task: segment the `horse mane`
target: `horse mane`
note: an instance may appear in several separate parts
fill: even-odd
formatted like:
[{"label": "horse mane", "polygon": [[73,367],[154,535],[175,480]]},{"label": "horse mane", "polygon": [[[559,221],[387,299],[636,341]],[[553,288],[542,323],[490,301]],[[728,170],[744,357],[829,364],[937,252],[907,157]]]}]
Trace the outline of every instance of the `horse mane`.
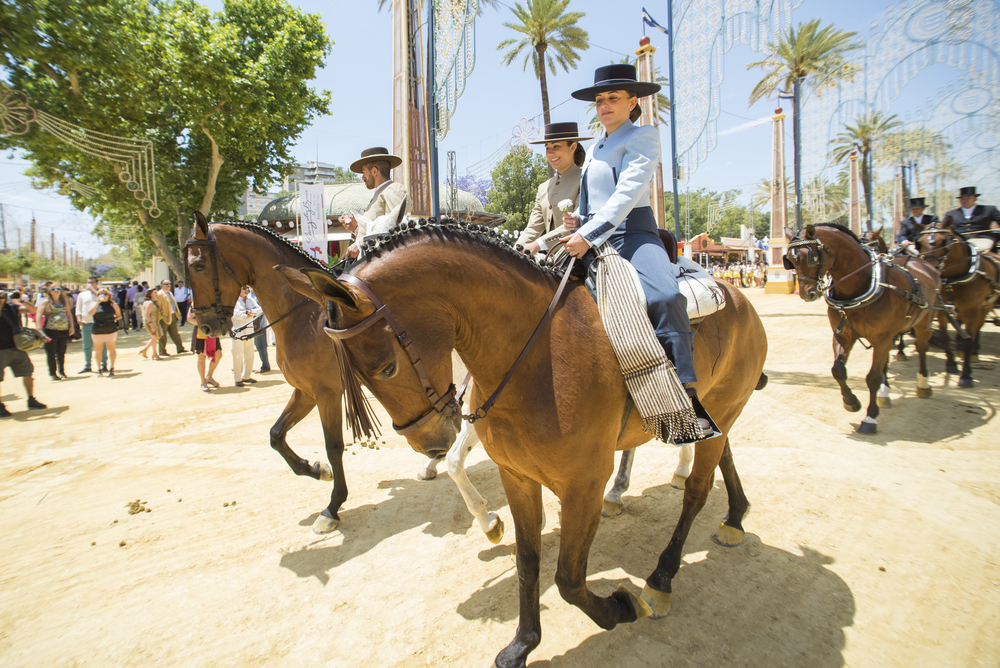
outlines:
[{"label": "horse mane", "polygon": [[298,254],[312,265],[317,268],[329,271],[330,267],[326,264],[317,260],[309,254],[300,246],[295,244],[277,233],[266,226],[254,222],[246,221],[213,221],[213,224],[231,226],[248,230],[257,233],[264,233],[270,240],[279,242],[286,248]]},{"label": "horse mane", "polygon": [[836,229],[847,234],[860,244],[863,243],[862,242],[854,231],[843,225],[836,223],[821,223],[817,224],[814,224],[814,227],[824,227]]}]

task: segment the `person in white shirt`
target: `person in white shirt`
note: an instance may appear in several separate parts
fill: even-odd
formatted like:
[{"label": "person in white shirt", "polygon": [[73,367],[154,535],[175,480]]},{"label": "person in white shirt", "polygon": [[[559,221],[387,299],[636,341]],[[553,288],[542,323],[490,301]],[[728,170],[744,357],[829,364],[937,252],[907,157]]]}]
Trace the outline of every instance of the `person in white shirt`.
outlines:
[{"label": "person in white shirt", "polygon": [[[243,387],[248,383],[253,384],[257,382],[251,375],[254,363],[255,352],[253,338],[243,339],[232,337],[232,345],[234,380],[235,386]],[[232,320],[234,332],[238,335],[253,334],[252,321],[263,314],[262,310],[253,296],[249,294],[248,287],[244,286],[241,291],[233,312]],[[244,325],[249,325],[248,327],[241,329]]]},{"label": "person in white shirt", "polygon": [[191,289],[185,286],[183,281],[177,281],[176,286],[173,291],[174,297],[179,309],[180,317],[180,326],[184,327],[187,323],[187,315],[189,310],[192,297],[192,293]]},{"label": "person in white shirt", "polygon": [[[79,374],[92,373],[91,362],[93,347],[92,333],[94,325],[93,316],[98,306],[97,294],[99,278],[92,277],[87,280],[86,288],[81,290],[77,299],[75,311],[82,335],[83,353],[85,365]],[[105,347],[102,351],[101,364],[101,370],[106,370],[108,351]]]}]

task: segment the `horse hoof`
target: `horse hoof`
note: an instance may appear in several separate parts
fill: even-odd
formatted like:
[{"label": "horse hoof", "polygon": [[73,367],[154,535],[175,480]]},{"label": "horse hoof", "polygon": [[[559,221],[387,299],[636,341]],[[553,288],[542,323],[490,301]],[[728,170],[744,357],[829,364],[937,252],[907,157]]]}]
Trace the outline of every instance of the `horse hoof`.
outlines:
[{"label": "horse hoof", "polygon": [[425,468],[416,473],[419,480],[426,481],[435,479],[437,476],[437,472],[435,469]]},{"label": "horse hoof", "polygon": [[930,398],[933,393],[932,388],[920,388],[919,386],[916,390],[916,396],[919,398]]},{"label": "horse hoof", "polygon": [[674,474],[670,483],[671,487],[680,490],[684,490],[686,483],[686,477],[684,477]]},{"label": "horse hoof", "polygon": [[712,539],[718,544],[727,547],[735,547],[741,544],[745,536],[745,532],[739,529],[729,526],[725,522],[721,522],[716,532],[712,535]]},{"label": "horse hoof", "polygon": [[650,616],[654,619],[658,619],[667,616],[671,608],[671,594],[667,592],[662,592],[652,589],[647,583],[643,590],[640,599],[650,608],[651,612]]},{"label": "horse hoof", "polygon": [[895,359],[897,361],[906,361],[907,357],[905,353],[900,352],[896,354]]},{"label": "horse hoof", "polygon": [[505,528],[502,519],[494,513],[488,513],[491,520],[489,528],[485,533],[488,540],[493,544],[499,544],[503,537]]},{"label": "horse hoof", "polygon": [[963,388],[973,388],[973,382],[972,378],[962,377],[958,381],[958,387]]},{"label": "horse hoof", "polygon": [[615,517],[622,514],[624,507],[623,502],[619,501],[616,502],[605,499],[603,503],[602,516],[607,517]]},{"label": "horse hoof", "polygon": [[844,407],[848,412],[857,412],[861,410],[861,403],[856,398],[853,403],[846,401],[842,402]]},{"label": "horse hoof", "polygon": [[319,535],[324,535],[330,533],[336,529],[340,521],[339,519],[329,517],[321,513],[314,522],[312,526],[312,533]]},{"label": "horse hoof", "polygon": [[877,397],[877,405],[881,408],[891,407],[892,403],[890,397]]},{"label": "horse hoof", "polygon": [[651,616],[654,613],[648,604],[629,590],[623,585],[620,585],[615,593],[615,598],[626,597],[632,606],[636,614],[636,620]]},{"label": "horse hoof", "polygon": [[331,466],[326,462],[322,461],[318,461],[313,465],[318,468],[319,472],[318,480],[323,481],[333,481],[333,474]]},{"label": "horse hoof", "polygon": [[866,417],[860,424],[858,429],[859,433],[868,434],[877,434],[877,422],[870,418]]}]

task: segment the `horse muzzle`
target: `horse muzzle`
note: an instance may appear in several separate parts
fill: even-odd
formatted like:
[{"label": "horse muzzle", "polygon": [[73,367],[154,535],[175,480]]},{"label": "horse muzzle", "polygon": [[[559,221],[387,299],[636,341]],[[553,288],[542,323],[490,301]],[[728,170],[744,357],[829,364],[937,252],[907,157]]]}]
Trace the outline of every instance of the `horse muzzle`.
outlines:
[{"label": "horse muzzle", "polygon": [[229,315],[221,318],[213,315],[199,314],[197,318],[199,332],[207,337],[224,337],[228,335],[232,328],[232,319]]}]

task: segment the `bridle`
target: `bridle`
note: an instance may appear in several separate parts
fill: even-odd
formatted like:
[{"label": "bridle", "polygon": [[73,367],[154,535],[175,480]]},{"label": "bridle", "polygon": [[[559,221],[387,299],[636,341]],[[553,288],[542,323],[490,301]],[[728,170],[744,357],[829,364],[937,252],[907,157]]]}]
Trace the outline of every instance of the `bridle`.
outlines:
[{"label": "bridle", "polygon": [[186,255],[188,248],[194,246],[203,246],[208,248],[212,271],[215,301],[207,307],[194,307],[193,302],[190,313],[196,316],[200,314],[214,312],[222,319],[233,315],[235,307],[227,307],[222,304],[217,258],[239,287],[247,284],[238,279],[219,249],[212,228],[208,225],[206,239],[190,238],[185,244],[185,272],[188,285],[192,285],[189,266]]},{"label": "bridle", "polygon": [[835,257],[830,248],[822,243],[819,238],[807,239],[799,239],[798,235],[789,242],[788,252],[783,257],[783,265],[786,270],[797,270],[792,258],[792,250],[799,247],[814,246],[806,252],[805,266],[810,268],[817,267],[817,273],[815,278],[799,275],[799,281],[812,281],[818,284],[822,281],[828,270],[825,266],[823,254],[829,254],[831,258]]},{"label": "bridle", "polygon": [[353,337],[367,330],[383,318],[392,329],[398,341],[406,352],[432,407],[415,420],[401,427],[393,423],[392,427],[397,434],[406,435],[418,430],[438,415],[450,418],[460,415],[465,420],[471,423],[484,418],[506,385],[524,360],[553,314],[571,274],[575,258],[570,258],[563,277],[545,314],[519,355],[499,385],[482,406],[471,414],[461,415],[462,399],[471,379],[471,374],[467,375],[461,387],[456,390],[455,385],[451,383],[443,396],[435,390],[412,340],[392,314],[388,306],[381,301],[364,281],[350,274],[342,273],[337,280],[348,283],[362,291],[371,301],[376,310],[359,323],[345,329],[326,328],[326,332],[332,337],[342,341]]},{"label": "bridle", "polygon": [[[919,257],[925,257],[939,251],[945,251],[940,256],[936,256],[937,262],[937,268],[939,272],[943,271],[966,260],[961,260],[948,266],[944,266],[948,257],[951,253],[951,248],[962,243],[968,243],[966,240],[962,239],[950,228],[937,228],[933,226],[937,223],[932,223],[927,228],[919,232],[919,236],[935,234],[942,234],[945,238],[945,242],[941,247],[919,253]],[[970,243],[970,258],[974,255],[973,248]]]}]

